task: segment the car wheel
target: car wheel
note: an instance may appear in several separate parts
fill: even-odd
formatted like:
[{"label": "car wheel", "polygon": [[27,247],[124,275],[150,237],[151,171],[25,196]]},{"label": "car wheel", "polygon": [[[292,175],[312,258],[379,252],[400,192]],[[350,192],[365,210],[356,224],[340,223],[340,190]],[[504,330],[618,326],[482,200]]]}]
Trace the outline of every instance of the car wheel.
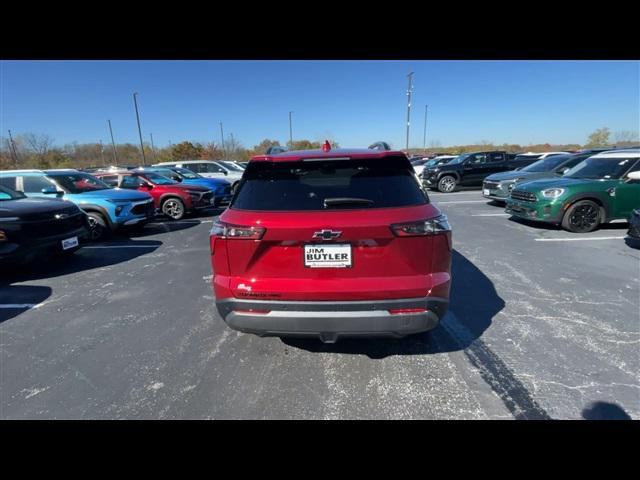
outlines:
[{"label": "car wheel", "polygon": [[562,227],[566,230],[576,233],[586,233],[595,230],[601,222],[601,215],[600,206],[594,202],[589,200],[583,200],[575,203],[568,208],[563,217],[562,222]]},{"label": "car wheel", "polygon": [[89,240],[94,242],[103,239],[107,235],[108,231],[107,223],[103,216],[99,213],[95,212],[88,212],[87,214],[89,226]]},{"label": "car wheel", "polygon": [[169,217],[174,220],[179,220],[183,218],[186,210],[184,204],[181,199],[175,198],[169,198],[164,201],[161,208],[163,213]]},{"label": "car wheel", "polygon": [[437,187],[440,192],[445,193],[453,192],[457,186],[457,182],[454,176],[446,175],[441,178],[438,182],[438,186]]}]

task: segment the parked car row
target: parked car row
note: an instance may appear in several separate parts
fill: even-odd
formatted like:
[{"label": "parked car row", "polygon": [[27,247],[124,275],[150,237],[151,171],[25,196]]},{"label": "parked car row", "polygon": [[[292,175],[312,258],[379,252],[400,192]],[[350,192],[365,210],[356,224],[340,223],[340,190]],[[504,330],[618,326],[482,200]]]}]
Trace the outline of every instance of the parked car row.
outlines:
[{"label": "parked car row", "polygon": [[421,174],[421,178],[424,185],[429,188],[435,188],[441,192],[446,193],[453,192],[459,186],[480,186],[485,178],[491,174],[524,168],[540,159],[566,154],[567,152],[532,153],[516,154],[503,151],[482,151],[463,154],[444,162],[438,162],[424,169]]},{"label": "parked car row", "polygon": [[48,170],[10,170],[0,171],[0,251],[0,261],[26,261],[48,249],[68,252],[76,250],[86,241],[99,241],[109,234],[141,227],[160,213],[174,220],[180,220],[188,213],[228,204],[232,195],[230,182],[221,178],[207,178],[180,167],[139,167],[135,168],[95,168],[92,173],[70,169]]},{"label": "parked car row", "polygon": [[459,156],[425,168],[421,176],[424,186],[444,192],[453,192],[458,185],[475,186],[482,185],[482,196],[506,207],[506,212],[516,217],[559,225],[570,232],[585,233],[597,229],[601,224],[618,220],[630,220],[630,235],[638,235],[635,225],[634,209],[640,208],[640,150],[633,148],[608,149],[600,148],[582,150],[574,153],[560,152],[530,153],[513,156],[504,152],[476,152]]}]

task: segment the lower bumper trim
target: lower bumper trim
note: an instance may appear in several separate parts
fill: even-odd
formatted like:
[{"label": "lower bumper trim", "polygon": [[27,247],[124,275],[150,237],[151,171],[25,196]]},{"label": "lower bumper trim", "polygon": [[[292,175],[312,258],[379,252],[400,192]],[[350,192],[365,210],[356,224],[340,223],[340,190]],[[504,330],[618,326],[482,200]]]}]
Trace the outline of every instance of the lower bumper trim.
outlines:
[{"label": "lower bumper trim", "polygon": [[[229,327],[236,330],[261,336],[288,336],[315,337],[324,342],[332,343],[343,337],[400,337],[430,330],[436,327],[446,312],[449,303],[446,299],[427,297],[428,298],[375,301],[337,302],[304,302],[258,301],[235,299],[229,299],[216,302],[217,309]],[[390,314],[389,309],[424,308],[426,311],[398,314]],[[264,313],[252,312],[253,309]]]}]

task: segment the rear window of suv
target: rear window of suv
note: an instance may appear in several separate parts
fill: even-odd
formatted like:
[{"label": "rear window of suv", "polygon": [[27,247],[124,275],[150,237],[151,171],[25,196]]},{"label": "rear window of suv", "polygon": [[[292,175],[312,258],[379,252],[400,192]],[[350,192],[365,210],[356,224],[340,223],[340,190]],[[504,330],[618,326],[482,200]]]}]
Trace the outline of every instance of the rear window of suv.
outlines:
[{"label": "rear window of suv", "polygon": [[[404,158],[388,157],[380,159],[280,162],[251,162],[246,170],[241,184],[231,204],[231,208],[243,210],[296,211],[325,210],[329,208],[386,208],[425,204],[430,201],[416,179],[411,164]],[[338,202],[327,208],[325,199],[356,199],[362,203]]]}]

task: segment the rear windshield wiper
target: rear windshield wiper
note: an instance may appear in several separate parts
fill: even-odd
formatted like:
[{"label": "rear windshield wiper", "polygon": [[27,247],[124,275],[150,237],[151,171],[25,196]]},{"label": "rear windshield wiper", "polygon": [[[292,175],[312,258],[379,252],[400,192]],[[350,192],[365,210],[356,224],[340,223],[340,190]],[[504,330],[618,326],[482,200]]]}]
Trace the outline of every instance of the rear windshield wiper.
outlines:
[{"label": "rear windshield wiper", "polygon": [[335,197],[337,198],[324,198],[324,207],[329,208],[334,206],[353,205],[357,205],[368,206],[374,204],[372,200],[361,198]]}]

